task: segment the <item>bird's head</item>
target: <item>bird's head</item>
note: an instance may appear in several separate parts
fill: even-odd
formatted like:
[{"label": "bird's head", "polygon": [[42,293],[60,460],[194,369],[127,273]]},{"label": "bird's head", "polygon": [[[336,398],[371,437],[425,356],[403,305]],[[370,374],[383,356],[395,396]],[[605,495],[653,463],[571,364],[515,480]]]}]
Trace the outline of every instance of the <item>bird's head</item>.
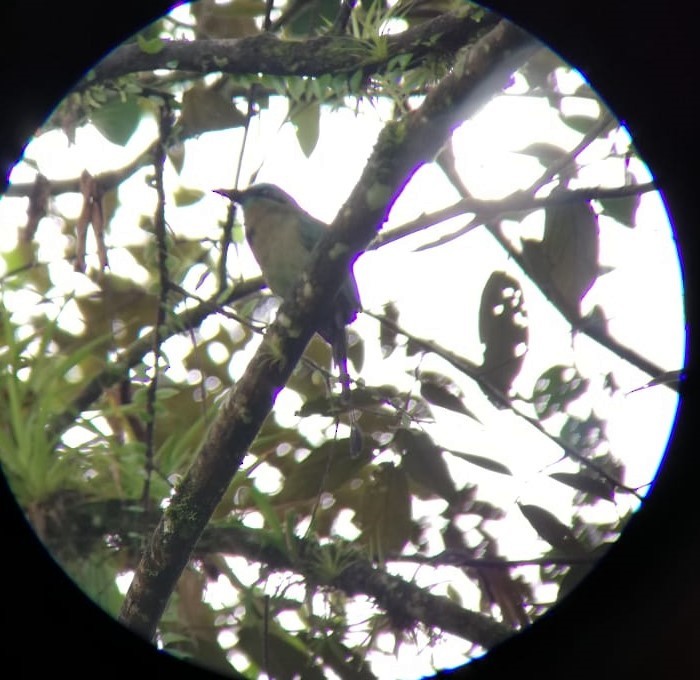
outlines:
[{"label": "bird's head", "polygon": [[250,206],[258,205],[262,206],[266,205],[271,206],[285,206],[293,208],[298,208],[299,206],[293,198],[276,185],[267,183],[260,183],[251,186],[244,190],[233,189],[229,190],[225,189],[218,189],[213,191],[240,205],[245,209]]}]

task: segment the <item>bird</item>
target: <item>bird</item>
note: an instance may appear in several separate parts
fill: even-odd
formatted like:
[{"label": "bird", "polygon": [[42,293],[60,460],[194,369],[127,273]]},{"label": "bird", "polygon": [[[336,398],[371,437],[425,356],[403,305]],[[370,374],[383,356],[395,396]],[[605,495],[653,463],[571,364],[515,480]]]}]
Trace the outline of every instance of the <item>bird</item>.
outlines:
[{"label": "bird", "polygon": [[[245,235],[265,281],[273,293],[284,300],[289,299],[301,275],[308,267],[312,251],[328,229],[328,225],[304,211],[290,195],[274,184],[258,183],[243,190],[235,189],[217,189],[213,191],[242,206],[244,217]],[[346,325],[353,322],[361,308],[361,304],[356,281],[351,266],[336,295],[330,316],[322,320],[317,331],[331,347],[333,360],[339,372],[344,402],[349,402],[350,380],[347,368],[347,346]]]}]

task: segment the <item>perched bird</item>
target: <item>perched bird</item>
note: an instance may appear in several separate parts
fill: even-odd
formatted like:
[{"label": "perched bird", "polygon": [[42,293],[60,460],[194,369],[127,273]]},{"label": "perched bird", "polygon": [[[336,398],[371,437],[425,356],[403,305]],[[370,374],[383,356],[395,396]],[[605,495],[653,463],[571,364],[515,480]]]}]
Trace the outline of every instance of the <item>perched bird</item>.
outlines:
[{"label": "perched bird", "polygon": [[[291,196],[275,185],[262,183],[253,185],[244,190],[214,190],[219,194],[243,207],[246,238],[259,265],[265,280],[272,292],[283,299],[288,299],[300,277],[309,264],[311,252],[327,230],[327,225],[304,211]],[[334,363],[338,367],[344,398],[349,399],[349,378],[347,370],[347,340],[345,326],[354,320],[360,308],[359,294],[353,272],[349,271],[335,298],[335,304],[329,318],[322,320],[317,332],[331,345]]]}]

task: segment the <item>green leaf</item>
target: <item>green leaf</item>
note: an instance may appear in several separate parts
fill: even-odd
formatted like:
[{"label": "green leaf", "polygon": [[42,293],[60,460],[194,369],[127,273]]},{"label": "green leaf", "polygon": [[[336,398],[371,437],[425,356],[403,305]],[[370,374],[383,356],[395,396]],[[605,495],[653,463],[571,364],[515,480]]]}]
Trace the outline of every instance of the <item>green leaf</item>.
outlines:
[{"label": "green leaf", "polygon": [[276,544],[281,547],[284,541],[284,533],[283,528],[278,516],[266,495],[261,492],[252,485],[248,490],[255,506],[262,515],[266,524],[270,530]]},{"label": "green leaf", "polygon": [[179,187],[173,194],[173,199],[176,206],[183,207],[191,205],[197,202],[203,198],[204,194],[201,190],[183,187]]},{"label": "green leaf", "polygon": [[373,558],[383,560],[386,555],[392,552],[399,552],[410,538],[412,533],[411,510],[411,497],[405,470],[390,464],[382,464],[374,473],[371,480],[364,488],[362,505],[357,515],[357,521],[362,530],[360,541],[368,546],[370,554]]},{"label": "green leaf", "polygon": [[300,104],[293,104],[290,113],[289,118],[296,130],[296,135],[302,151],[307,158],[313,153],[318,141],[320,130],[320,105],[318,101],[313,102]]},{"label": "green leaf", "polygon": [[326,442],[312,451],[309,456],[295,466],[287,477],[283,489],[273,498],[274,504],[298,502],[315,498],[323,491],[331,492],[345,483],[358,476],[363,467],[369,462],[370,457],[368,449],[363,451],[356,457],[350,457],[350,439],[339,439]]},{"label": "green leaf", "polygon": [[139,47],[144,53],[151,54],[157,54],[165,47],[165,43],[163,39],[159,37],[155,37],[148,39],[138,33],[137,38],[137,43]]},{"label": "green leaf", "polygon": [[126,97],[125,100],[117,99],[107,103],[100,107],[93,110],[91,114],[91,121],[101,134],[112,143],[122,146],[126,145],[136,129],[141,119],[141,110],[136,99],[132,97]]}]

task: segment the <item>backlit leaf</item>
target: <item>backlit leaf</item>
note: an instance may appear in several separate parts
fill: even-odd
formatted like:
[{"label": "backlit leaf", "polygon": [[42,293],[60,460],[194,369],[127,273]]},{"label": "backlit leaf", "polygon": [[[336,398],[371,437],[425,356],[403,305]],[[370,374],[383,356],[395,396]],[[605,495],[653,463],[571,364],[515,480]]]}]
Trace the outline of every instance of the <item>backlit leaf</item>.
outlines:
[{"label": "backlit leaf", "polygon": [[320,130],[320,105],[318,101],[298,104],[292,104],[289,117],[296,130],[297,139],[304,155],[308,157],[312,154],[318,141]]},{"label": "backlit leaf", "polygon": [[127,97],[126,96],[125,100],[115,99],[92,111],[91,116],[91,121],[101,134],[112,143],[122,146],[127,144],[137,127],[141,118],[141,110],[135,97]]}]

